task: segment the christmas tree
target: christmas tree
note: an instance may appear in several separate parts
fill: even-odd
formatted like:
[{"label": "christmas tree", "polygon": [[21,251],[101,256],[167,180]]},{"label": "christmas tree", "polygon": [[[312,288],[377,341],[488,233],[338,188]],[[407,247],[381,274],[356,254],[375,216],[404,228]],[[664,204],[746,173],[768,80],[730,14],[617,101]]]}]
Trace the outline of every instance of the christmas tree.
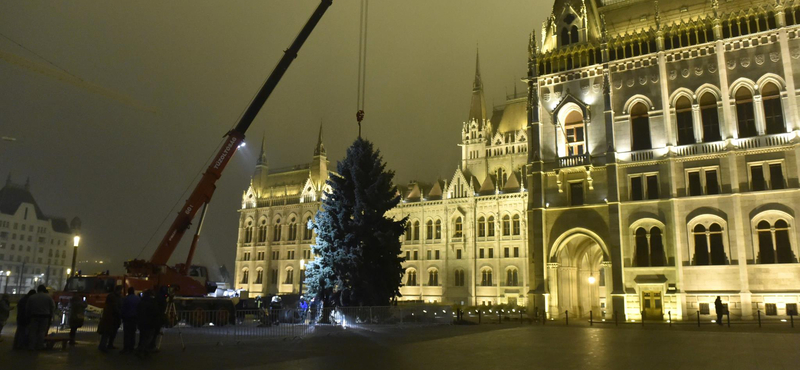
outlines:
[{"label": "christmas tree", "polygon": [[316,258],[307,266],[305,283],[311,296],[336,305],[356,305],[373,306],[388,305],[393,298],[400,295],[399,289],[403,275],[400,236],[403,232],[406,219],[396,220],[385,216],[386,212],[395,207],[400,199],[392,182],[395,172],[387,170],[379,151],[375,150],[372,143],[359,137],[348,149],[346,157],[337,164],[338,175],[332,175],[327,182],[331,190],[323,196],[321,208],[310,225],[316,232],[316,244],[311,248]]}]

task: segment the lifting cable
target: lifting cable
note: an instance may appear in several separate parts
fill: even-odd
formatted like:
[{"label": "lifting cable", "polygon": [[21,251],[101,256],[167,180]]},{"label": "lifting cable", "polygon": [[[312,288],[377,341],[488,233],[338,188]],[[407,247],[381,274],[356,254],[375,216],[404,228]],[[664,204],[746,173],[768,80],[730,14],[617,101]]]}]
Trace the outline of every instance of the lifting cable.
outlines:
[{"label": "lifting cable", "polygon": [[360,22],[359,47],[358,83],[357,90],[357,112],[356,116],[358,125],[358,137],[361,138],[361,123],[364,117],[365,84],[366,68],[367,42],[368,0],[362,0],[361,3]]}]

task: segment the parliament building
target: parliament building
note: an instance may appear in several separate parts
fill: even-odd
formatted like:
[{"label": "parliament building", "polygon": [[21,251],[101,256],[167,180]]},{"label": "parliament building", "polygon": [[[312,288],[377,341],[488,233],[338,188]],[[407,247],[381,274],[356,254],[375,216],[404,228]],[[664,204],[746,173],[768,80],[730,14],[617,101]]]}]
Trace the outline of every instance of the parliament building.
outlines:
[{"label": "parliament building", "polygon": [[[410,218],[402,239],[406,270],[401,300],[468,305],[520,305],[558,319],[568,315],[612,318],[615,312],[626,320],[709,319],[716,314],[713,302],[719,295],[733,318],[753,319],[757,314],[780,318],[796,313],[800,297],[800,268],[795,213],[800,210],[800,126],[795,79],[800,83],[800,2],[780,0],[766,2],[701,0],[661,2],[634,0],[556,0],[540,31],[531,33],[528,44],[527,93],[511,96],[504,104],[487,109],[477,61],[470,107],[461,126],[461,162],[450,178],[398,186],[402,200],[390,216]],[[310,164],[275,171],[267,167],[263,152],[242,202],[236,266],[236,287],[253,295],[298,293],[303,260],[310,260],[313,235],[304,227],[324,196],[328,162],[320,133]]]}]

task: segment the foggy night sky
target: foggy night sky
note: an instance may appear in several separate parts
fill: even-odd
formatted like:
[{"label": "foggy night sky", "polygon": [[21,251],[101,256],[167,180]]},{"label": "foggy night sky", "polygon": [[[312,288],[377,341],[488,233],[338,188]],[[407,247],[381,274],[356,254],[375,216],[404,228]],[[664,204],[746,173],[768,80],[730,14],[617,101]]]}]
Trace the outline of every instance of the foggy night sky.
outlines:
[{"label": "foggy night sky", "polygon": [[[3,181],[9,172],[20,185],[30,176],[34,196],[46,215],[81,218],[83,239],[79,259],[103,259],[112,263],[105,266],[121,273],[123,260],[149,257],[185,198],[182,194],[203,169],[227,130],[231,128],[315,8],[316,0],[184,1],[44,1],[12,0],[0,2],[0,33],[34,51],[35,55],[0,35],[0,135],[18,138],[16,142],[0,141],[0,175]],[[479,46],[487,109],[502,103],[515,86],[523,92],[529,32],[538,31],[553,5],[551,0],[401,0],[372,0],[369,5],[368,49],[364,136],[376,144],[401,185],[410,180],[428,181],[451,177],[460,161],[460,129],[468,114],[475,64],[475,49]],[[360,0],[335,0],[248,131],[247,147],[238,152],[217,184],[194,262],[212,267],[223,264],[233,271],[240,200],[254,168],[262,135],[266,135],[270,169],[311,161],[320,121],[324,126],[324,140],[332,170],[358,132],[355,121]],[[194,229],[189,230],[170,262],[183,261]],[[49,64],[48,60],[81,80],[73,78]],[[139,256],[152,233],[156,234]]]}]

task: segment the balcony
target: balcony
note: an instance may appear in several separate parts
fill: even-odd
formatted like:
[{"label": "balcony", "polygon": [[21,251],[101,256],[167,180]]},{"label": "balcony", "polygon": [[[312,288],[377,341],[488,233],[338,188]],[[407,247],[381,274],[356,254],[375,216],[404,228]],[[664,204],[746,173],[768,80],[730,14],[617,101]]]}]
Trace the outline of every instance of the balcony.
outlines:
[{"label": "balcony", "polygon": [[[730,143],[734,146],[730,146],[728,141],[718,141],[677,146],[670,148],[661,148],[627,152],[620,152],[619,155],[620,162],[637,162],[664,159],[669,156],[682,157],[699,156],[725,152],[727,150],[749,150],[768,147],[790,145],[797,136],[794,132],[789,133],[777,134],[735,139],[731,139]],[[564,159],[572,158],[574,157],[561,158]]]},{"label": "balcony", "polygon": [[765,147],[786,145],[791,143],[792,139],[797,136],[793,133],[786,133],[782,134],[777,134],[735,139],[734,142],[737,149],[753,149]]},{"label": "balcony", "polygon": [[588,154],[584,154],[582,155],[571,156],[565,157],[559,157],[557,160],[557,164],[559,168],[579,166],[585,165],[589,165],[591,163],[590,158]]}]

